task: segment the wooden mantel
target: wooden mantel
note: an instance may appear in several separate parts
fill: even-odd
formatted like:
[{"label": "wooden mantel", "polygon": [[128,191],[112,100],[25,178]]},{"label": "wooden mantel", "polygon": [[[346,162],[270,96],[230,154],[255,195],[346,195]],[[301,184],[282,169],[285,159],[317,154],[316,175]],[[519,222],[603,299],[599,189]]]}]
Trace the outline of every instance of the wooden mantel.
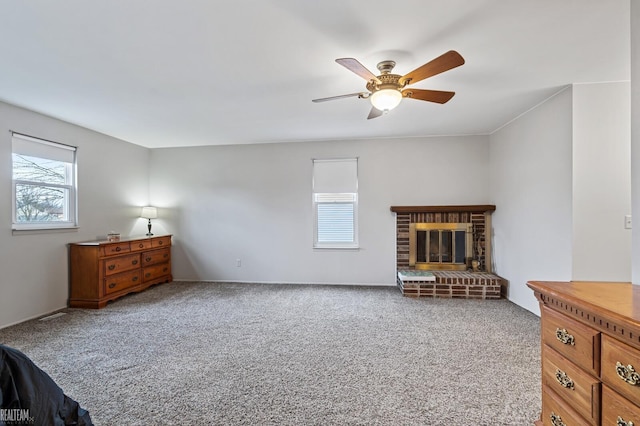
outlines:
[{"label": "wooden mantel", "polygon": [[490,211],[492,212],[496,210],[496,205],[453,205],[451,206],[390,206],[390,211],[398,213],[428,213],[451,212],[461,212],[482,213]]}]

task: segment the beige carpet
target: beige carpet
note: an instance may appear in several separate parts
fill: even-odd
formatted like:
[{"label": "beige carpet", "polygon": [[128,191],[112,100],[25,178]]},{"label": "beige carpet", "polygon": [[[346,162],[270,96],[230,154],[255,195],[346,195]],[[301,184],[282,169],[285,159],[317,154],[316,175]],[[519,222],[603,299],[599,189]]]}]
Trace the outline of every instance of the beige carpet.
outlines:
[{"label": "beige carpet", "polygon": [[66,315],[46,321],[36,320],[0,330],[0,342],[23,351],[58,383],[67,394],[89,410],[96,425],[486,425],[530,425],[540,412],[540,371],[539,318],[506,300],[415,299],[403,297],[396,288],[192,283],[177,282],[156,287],[122,299],[101,310],[67,309]]}]

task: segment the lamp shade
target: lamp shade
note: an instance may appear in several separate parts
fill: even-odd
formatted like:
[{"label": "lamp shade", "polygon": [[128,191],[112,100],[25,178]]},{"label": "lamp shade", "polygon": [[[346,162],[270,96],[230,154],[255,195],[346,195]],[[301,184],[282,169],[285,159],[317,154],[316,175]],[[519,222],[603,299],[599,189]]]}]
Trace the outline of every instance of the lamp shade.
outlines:
[{"label": "lamp shade", "polygon": [[371,95],[370,99],[373,106],[380,111],[388,111],[398,106],[402,99],[402,94],[399,90],[393,89],[383,89],[375,92]]},{"label": "lamp shade", "polygon": [[143,207],[141,212],[140,217],[149,219],[153,219],[157,218],[157,207],[146,206],[144,207]]}]

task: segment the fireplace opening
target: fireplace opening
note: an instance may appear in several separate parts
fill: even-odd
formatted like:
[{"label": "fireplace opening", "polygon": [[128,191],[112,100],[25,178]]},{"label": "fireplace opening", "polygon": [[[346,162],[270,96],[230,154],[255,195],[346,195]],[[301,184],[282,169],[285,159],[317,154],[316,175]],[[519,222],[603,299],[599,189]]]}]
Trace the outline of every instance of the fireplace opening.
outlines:
[{"label": "fireplace opening", "polygon": [[473,240],[472,225],[467,223],[411,223],[409,231],[409,265],[416,269],[431,270],[466,270],[473,255]]}]

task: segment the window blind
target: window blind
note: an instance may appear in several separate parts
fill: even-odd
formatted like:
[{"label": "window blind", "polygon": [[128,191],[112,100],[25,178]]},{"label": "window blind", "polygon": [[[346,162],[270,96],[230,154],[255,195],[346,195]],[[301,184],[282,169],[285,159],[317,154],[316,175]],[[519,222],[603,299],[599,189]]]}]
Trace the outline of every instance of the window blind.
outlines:
[{"label": "window blind", "polygon": [[12,133],[12,145],[13,153],[32,157],[43,158],[68,163],[74,163],[74,157],[76,148],[70,146],[37,139],[17,133]]}]

